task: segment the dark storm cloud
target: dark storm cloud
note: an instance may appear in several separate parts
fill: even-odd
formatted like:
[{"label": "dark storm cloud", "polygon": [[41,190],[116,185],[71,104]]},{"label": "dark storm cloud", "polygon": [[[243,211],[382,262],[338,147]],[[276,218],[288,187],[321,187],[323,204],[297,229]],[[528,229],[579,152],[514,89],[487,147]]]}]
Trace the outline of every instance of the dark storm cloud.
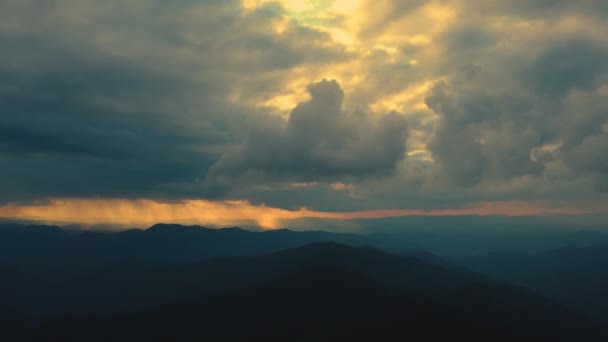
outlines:
[{"label": "dark storm cloud", "polygon": [[[210,154],[200,152],[200,145],[222,142],[221,131],[187,131],[174,122],[172,115],[157,108],[163,100],[192,87],[187,81],[99,53],[71,51],[60,45],[53,46],[28,35],[0,36],[2,47],[10,47],[2,57],[0,89],[0,144],[2,171],[1,181],[5,200],[14,200],[22,197],[92,195],[137,196],[165,184],[194,181],[212,162]],[[20,63],[17,68],[10,63]]]},{"label": "dark storm cloud", "polygon": [[[455,34],[463,29],[456,28],[443,38],[450,49],[448,53],[455,63],[463,66],[461,70],[455,70],[447,81],[440,81],[427,93],[426,106],[440,116],[428,146],[438,165],[452,182],[462,186],[474,186],[484,182],[511,180],[523,177],[542,177],[548,163],[565,163],[569,168],[582,176],[602,173],[597,151],[603,146],[599,142],[606,133],[602,127],[607,121],[606,106],[602,106],[603,88],[607,83],[606,44],[584,35],[554,37],[531,49],[512,51],[492,42],[500,43],[501,33],[493,31],[491,35],[494,39],[478,39],[479,34],[469,35]],[[582,155],[585,167],[568,161],[571,153]]]},{"label": "dark storm cloud", "polygon": [[437,83],[427,98],[427,105],[441,116],[429,146],[430,150],[447,173],[448,177],[458,184],[471,187],[485,179],[507,179],[530,174],[537,174],[542,171],[542,164],[529,157],[532,149],[541,144],[541,135],[535,128],[525,125],[520,126],[510,117],[509,104],[500,102],[508,99],[493,98],[482,91],[463,92],[462,89],[454,90],[444,83]]},{"label": "dark storm cloud", "polygon": [[577,39],[564,39],[555,43],[547,48],[532,64],[527,71],[527,76],[529,84],[542,95],[552,97],[560,98],[566,95],[570,90],[575,89],[586,91],[593,90],[607,81],[606,74],[608,67],[606,61],[608,57],[608,49],[597,42],[587,40],[582,36]]},{"label": "dark storm cloud", "polygon": [[[302,205],[321,210],[456,206],[486,199],[586,198],[608,189],[606,138],[608,134],[608,45],[604,36],[606,1],[463,1],[364,1],[360,11],[327,27],[307,26],[305,16],[292,16],[278,3],[267,3],[256,8],[243,8],[240,1],[198,0],[180,1],[6,0],[0,7],[0,202],[37,200],[52,197],[145,197],[168,200],[199,197],[244,200],[259,204],[296,208]],[[310,101],[300,100],[305,85],[325,77],[337,78],[345,90],[332,80],[309,85]],[[332,29],[341,29],[346,42],[354,41],[349,47],[335,41]],[[317,26],[323,19],[308,19]]]},{"label": "dark storm cloud", "polygon": [[[35,153],[68,154],[107,158],[127,158],[136,153],[148,136],[160,135],[162,124],[168,123],[166,115],[155,108],[156,101],[163,97],[183,91],[187,86],[183,80],[101,54],[84,54],[66,50],[61,45],[49,46],[30,37],[19,36],[7,38],[0,35],[0,44],[8,48],[10,41],[20,39],[29,40],[29,49],[19,49],[12,45],[2,58],[5,62],[0,68],[2,76],[0,95],[3,113],[0,119],[1,140],[4,153]],[[25,57],[37,67],[33,70],[7,65],[6,60],[17,61]],[[62,50],[62,55],[53,58],[53,48]],[[38,57],[28,57],[34,53]],[[145,139],[139,141],[138,136]]]},{"label": "dark storm cloud", "polygon": [[[150,197],[164,199],[207,196],[198,185],[226,147],[240,140],[239,136],[250,129],[242,125],[257,111],[229,101],[231,91],[262,72],[291,68],[305,62],[318,63],[347,57],[342,48],[328,45],[328,34],[287,22],[280,37],[273,30],[274,21],[281,20],[281,8],[262,8],[245,15],[236,1],[193,1],[176,4],[164,2],[137,3],[58,0],[42,4],[33,1],[9,2],[1,5],[0,46],[0,186],[3,190],[0,201],[24,201],[50,197]],[[254,97],[273,90],[280,83],[276,76],[267,88],[261,79],[248,96]]]},{"label": "dark storm cloud", "polygon": [[405,118],[397,114],[388,114],[375,119],[363,112],[345,113],[342,108],[344,94],[337,81],[323,81],[308,85],[311,100],[299,104],[293,109],[286,123],[270,119],[257,127],[248,137],[244,143],[222,157],[220,161],[213,167],[211,176],[228,177],[250,176],[260,180],[277,180],[296,181],[337,180],[389,174],[394,171],[396,164],[404,157],[407,132],[407,124]]}]

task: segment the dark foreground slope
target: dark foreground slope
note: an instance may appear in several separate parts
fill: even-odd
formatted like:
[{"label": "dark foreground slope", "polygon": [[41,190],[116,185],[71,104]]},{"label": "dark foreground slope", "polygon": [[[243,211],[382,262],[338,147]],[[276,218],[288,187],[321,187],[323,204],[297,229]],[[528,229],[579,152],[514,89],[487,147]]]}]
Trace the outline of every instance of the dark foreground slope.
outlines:
[{"label": "dark foreground slope", "polygon": [[293,271],[254,287],[191,299],[153,309],[118,315],[71,317],[50,321],[35,329],[30,336],[31,340],[50,341],[249,341],[434,341],[456,340],[480,341],[602,341],[594,327],[582,318],[537,295],[513,288],[484,284],[473,284],[456,288],[433,288],[389,289],[371,277],[335,266],[314,265]]},{"label": "dark foreground slope", "polygon": [[388,288],[454,288],[487,280],[483,277],[461,269],[453,269],[412,256],[396,256],[371,247],[353,247],[336,243],[316,243],[260,256],[212,259],[196,263],[178,264],[159,264],[139,261],[115,263],[99,268],[92,268],[63,278],[45,282],[43,286],[39,280],[30,286],[15,289],[4,297],[13,298],[13,309],[47,315],[88,312],[111,312],[144,308],[190,297],[215,293],[229,289],[249,287],[298,269],[314,266],[333,266],[350,271],[366,274]]},{"label": "dark foreground slope", "polygon": [[2,332],[10,340],[61,341],[152,341],[287,340],[441,340],[445,339],[470,340],[600,341],[600,334],[593,323],[539,295],[507,285],[500,284],[471,272],[411,256],[395,256],[370,247],[357,248],[335,243],[316,243],[275,253],[253,257],[216,259],[194,264],[166,266],[138,264],[124,264],[82,275],[45,293],[40,287],[33,293],[39,301],[45,296],[54,298],[48,305],[56,310],[36,319],[28,319],[5,310]]},{"label": "dark foreground slope", "polygon": [[472,269],[502,280],[532,289],[549,297],[567,306],[601,320],[608,322],[608,246],[595,246],[586,248],[578,247],[561,248],[542,253],[533,254],[504,252],[486,254],[461,260],[461,263]]}]

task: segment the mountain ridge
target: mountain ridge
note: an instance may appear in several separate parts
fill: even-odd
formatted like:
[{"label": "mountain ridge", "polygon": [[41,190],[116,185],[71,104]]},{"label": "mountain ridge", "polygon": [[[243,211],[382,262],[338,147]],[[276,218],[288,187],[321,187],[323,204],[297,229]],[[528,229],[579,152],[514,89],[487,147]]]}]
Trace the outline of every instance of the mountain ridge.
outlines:
[{"label": "mountain ridge", "polygon": [[86,316],[61,318],[42,325],[35,333],[43,340],[50,338],[63,341],[79,340],[90,331],[97,332],[90,341],[131,341],[144,338],[148,341],[179,340],[202,340],[225,341],[249,339],[262,339],[266,341],[303,340],[318,340],[327,341],[344,340],[357,341],[407,339],[431,341],[443,341],[449,337],[457,336],[473,341],[549,340],[554,341],[570,341],[578,337],[589,341],[602,341],[600,334],[590,322],[542,297],[522,290],[476,284],[462,288],[450,289],[387,289],[367,275],[334,267],[317,265],[295,270],[245,289],[229,290],[215,295],[191,298],[149,309],[116,315]]}]

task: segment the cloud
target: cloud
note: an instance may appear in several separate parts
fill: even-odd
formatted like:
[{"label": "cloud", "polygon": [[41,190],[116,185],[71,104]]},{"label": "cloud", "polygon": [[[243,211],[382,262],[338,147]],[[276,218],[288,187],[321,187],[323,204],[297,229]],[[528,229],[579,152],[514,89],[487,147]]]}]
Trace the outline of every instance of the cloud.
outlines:
[{"label": "cloud", "polygon": [[476,8],[480,11],[488,13],[504,13],[513,16],[528,18],[536,18],[545,19],[549,17],[578,14],[576,15],[596,15],[600,16],[608,13],[608,5],[603,0],[583,0],[575,3],[567,0],[539,0],[535,1],[517,0],[506,2],[498,0],[463,0],[461,2],[473,8]]},{"label": "cloud", "polygon": [[541,161],[532,158],[531,153],[532,149],[542,144],[540,133],[532,126],[518,127],[518,123],[510,117],[510,111],[500,117],[505,105],[504,99],[490,97],[483,91],[468,93],[461,90],[449,90],[445,83],[438,83],[431,91],[427,99],[427,105],[441,116],[429,145],[430,149],[440,166],[444,168],[448,176],[459,185],[470,186],[477,184],[486,179],[507,179],[542,172],[543,166]]},{"label": "cloud", "polygon": [[51,198],[144,198],[161,201],[208,200],[243,200],[253,204],[294,209],[304,206],[319,211],[449,207],[462,207],[469,203],[513,200],[604,199],[608,188],[605,154],[608,122],[608,45],[605,1],[498,1],[460,0],[398,1],[315,2],[313,8],[301,8],[285,1],[199,1],[51,0],[42,5],[36,0],[1,1],[0,7],[0,203],[45,201]]},{"label": "cloud", "polygon": [[595,89],[598,85],[608,81],[607,77],[608,67],[605,62],[608,57],[608,49],[599,42],[589,41],[582,37],[573,40],[564,39],[546,48],[536,59],[528,69],[527,78],[533,89],[546,96],[559,98],[565,96],[570,90],[575,89],[586,91]]},{"label": "cloud", "polygon": [[[433,133],[427,145],[437,165],[453,183],[467,187],[526,178],[546,178],[547,165],[558,163],[567,166],[572,176],[576,171],[582,178],[592,174],[563,161],[563,157],[584,140],[606,133],[600,132],[607,119],[601,98],[605,96],[607,80],[604,60],[607,44],[584,35],[573,38],[569,35],[540,43],[529,50],[522,48],[514,50],[509,46],[496,45],[480,47],[475,44],[456,44],[453,48],[482,50],[485,55],[476,55],[473,65],[462,62],[463,67],[435,84],[426,96],[425,103],[438,116]],[[462,55],[452,52],[453,57]]]},{"label": "cloud", "polygon": [[225,154],[211,170],[210,177],[230,178],[242,176],[250,176],[257,180],[307,181],[353,179],[377,175],[387,175],[394,171],[396,164],[405,157],[405,141],[407,137],[407,123],[405,118],[396,113],[385,114],[376,118],[364,112],[347,113],[342,110],[342,105],[344,94],[336,80],[323,80],[309,85],[310,100],[299,104],[292,110],[286,123],[270,119],[254,129],[241,145]]},{"label": "cloud", "polygon": [[574,170],[585,173],[591,173],[596,179],[597,190],[604,192],[608,192],[608,134],[586,137],[580,144],[573,147],[566,151],[565,158],[567,164]]},{"label": "cloud", "polygon": [[82,51],[59,44],[48,43],[28,33],[0,34],[0,40],[6,51],[1,58],[0,105],[3,109],[0,118],[0,159],[4,175],[0,181],[1,187],[13,190],[3,194],[4,200],[16,200],[27,197],[88,194],[128,195],[148,191],[162,184],[194,180],[209,165],[212,154],[199,149],[201,145],[221,144],[224,139],[221,130],[206,124],[183,125],[187,113],[174,113],[171,102],[192,90],[193,84],[179,76],[110,55],[103,51]]},{"label": "cloud", "polygon": [[[56,0],[40,6],[36,1],[6,1],[0,7],[0,134],[0,166],[2,170],[0,201],[29,201],[41,198],[75,196],[179,198],[214,195],[204,193],[199,184],[226,148],[238,141],[240,133],[250,130],[243,125],[253,117],[269,109],[256,106],[260,100],[276,91],[284,81],[281,72],[305,64],[311,65],[348,58],[342,46],[332,44],[328,34],[285,19],[280,10],[267,7],[245,12],[236,1],[196,1],[171,4],[164,2],[86,1]],[[251,85],[249,78],[258,80]]]}]

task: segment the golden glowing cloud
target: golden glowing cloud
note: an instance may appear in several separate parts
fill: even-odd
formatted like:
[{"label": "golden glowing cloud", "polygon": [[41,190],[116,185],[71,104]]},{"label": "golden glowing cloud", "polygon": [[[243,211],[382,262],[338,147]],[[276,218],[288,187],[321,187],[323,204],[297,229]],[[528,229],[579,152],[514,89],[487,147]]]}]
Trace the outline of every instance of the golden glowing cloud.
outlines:
[{"label": "golden glowing cloud", "polygon": [[[236,85],[232,98],[235,102],[260,107],[285,117],[299,103],[307,99],[306,85],[322,79],[337,79],[346,93],[344,108],[346,112],[363,108],[379,115],[394,111],[407,115],[413,111],[419,116],[426,112],[429,122],[437,118],[428,108],[424,101],[430,87],[442,78],[432,74],[433,64],[445,54],[441,44],[436,44],[437,37],[443,34],[457,17],[458,11],[457,7],[431,2],[426,4],[401,6],[392,1],[348,0],[243,0],[244,9],[254,9],[272,2],[278,2],[283,8],[283,20],[275,20],[273,31],[279,36],[291,25],[296,25],[327,33],[331,39],[325,43],[337,47],[341,47],[349,54],[347,58],[321,63],[304,64],[267,76],[276,78],[282,85],[277,92],[263,94],[259,97],[251,97],[248,85]],[[425,151],[429,131],[422,135],[413,135],[408,144],[412,149]],[[426,78],[419,78],[422,73]]]},{"label": "golden glowing cloud", "polygon": [[478,203],[463,209],[438,209],[430,210],[408,209],[369,210],[350,212],[328,212],[314,211],[303,208],[294,211],[252,204],[245,201],[225,201],[217,202],[202,200],[191,200],[173,203],[162,203],[151,200],[99,199],[61,199],[42,204],[24,205],[11,204],[0,207],[0,218],[12,218],[56,222],[72,222],[88,224],[114,224],[140,226],[162,222],[167,223],[201,224],[205,225],[226,226],[247,223],[254,223],[265,229],[275,229],[288,225],[290,220],[310,218],[348,220],[408,216],[508,215],[509,216],[527,216],[545,214],[559,214],[570,215],[591,213],[590,209],[585,209],[562,207],[550,207],[538,202],[526,202],[514,201]]}]

